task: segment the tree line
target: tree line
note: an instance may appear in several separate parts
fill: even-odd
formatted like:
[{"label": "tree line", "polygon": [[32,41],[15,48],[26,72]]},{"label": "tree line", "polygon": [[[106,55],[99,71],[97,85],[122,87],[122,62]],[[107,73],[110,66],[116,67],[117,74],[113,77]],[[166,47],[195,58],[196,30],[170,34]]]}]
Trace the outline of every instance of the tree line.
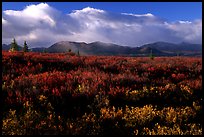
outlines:
[{"label": "tree line", "polygon": [[[9,51],[13,52],[14,51],[19,51],[19,47],[15,39],[15,37],[11,43],[11,46]],[[24,41],[24,44],[22,50],[24,52],[28,52],[29,50],[28,51],[28,46],[26,41]]]}]

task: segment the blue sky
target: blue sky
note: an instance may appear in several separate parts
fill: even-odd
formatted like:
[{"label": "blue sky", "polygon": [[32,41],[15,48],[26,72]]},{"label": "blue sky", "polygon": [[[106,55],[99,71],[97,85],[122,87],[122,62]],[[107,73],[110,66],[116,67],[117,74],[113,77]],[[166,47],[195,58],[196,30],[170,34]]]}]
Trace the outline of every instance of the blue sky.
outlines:
[{"label": "blue sky", "polygon": [[[113,12],[121,13],[125,12],[128,13],[141,14],[152,13],[152,14],[166,19],[170,21],[182,20],[191,21],[195,19],[199,19],[202,18],[202,2],[47,2],[50,6],[54,7],[64,13],[69,13],[73,10],[79,9],[77,10],[79,10],[89,6],[93,8],[100,9]],[[27,5],[34,4],[38,4],[41,2],[3,2],[2,5],[2,9],[5,10],[9,9],[16,10],[21,10],[27,6]]]},{"label": "blue sky", "polygon": [[200,44],[202,43],[202,2],[48,2],[44,3],[36,2],[2,2],[2,43],[9,44],[14,37],[21,45],[26,40],[30,45],[32,47],[48,47],[53,44],[60,41],[69,41],[84,42],[88,43],[98,41],[117,44],[125,46],[131,46],[135,47],[154,42],[161,41],[175,43],[187,42],[191,43]]}]

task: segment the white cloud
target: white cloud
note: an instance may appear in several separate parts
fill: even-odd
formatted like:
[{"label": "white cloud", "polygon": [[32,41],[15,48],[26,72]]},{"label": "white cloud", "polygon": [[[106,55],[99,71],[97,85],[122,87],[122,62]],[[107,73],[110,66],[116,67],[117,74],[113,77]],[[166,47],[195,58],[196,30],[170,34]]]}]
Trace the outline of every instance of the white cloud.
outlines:
[{"label": "white cloud", "polygon": [[66,41],[90,42],[99,41],[118,44],[124,45],[135,46],[139,46],[143,44],[159,41],[163,41],[176,43],[184,41],[188,42],[197,43],[202,43],[202,20],[189,21],[185,21],[169,22],[158,17],[150,13],[143,14],[121,13],[114,13],[102,10],[89,7],[79,10],[74,10],[70,13],[64,14],[60,11],[59,11],[45,3],[43,3],[36,5],[29,5],[24,9],[20,11],[9,10],[3,11],[2,16],[2,35],[3,43],[9,44],[11,41],[14,36],[20,45],[25,39],[31,47],[39,47],[43,46],[46,47],[50,46],[56,42],[62,41]]},{"label": "white cloud", "polygon": [[187,21],[179,21],[180,24],[189,24],[193,22]]},{"label": "white cloud", "polygon": [[91,14],[102,13],[106,12],[104,10],[96,9],[89,7],[87,7],[81,10],[74,10],[73,13],[76,14],[86,13]]},{"label": "white cloud", "polygon": [[6,25],[7,23],[7,22],[2,16],[2,24]]},{"label": "white cloud", "polygon": [[194,22],[184,21],[180,21],[173,23],[167,25],[167,29],[168,27],[173,32],[175,36],[181,39],[183,39],[183,41],[195,43],[202,43],[202,20],[195,20]]},{"label": "white cloud", "polygon": [[154,17],[154,15],[150,13],[144,14],[140,15],[142,14],[138,14],[126,13],[120,13],[124,15],[129,15],[139,17]]}]

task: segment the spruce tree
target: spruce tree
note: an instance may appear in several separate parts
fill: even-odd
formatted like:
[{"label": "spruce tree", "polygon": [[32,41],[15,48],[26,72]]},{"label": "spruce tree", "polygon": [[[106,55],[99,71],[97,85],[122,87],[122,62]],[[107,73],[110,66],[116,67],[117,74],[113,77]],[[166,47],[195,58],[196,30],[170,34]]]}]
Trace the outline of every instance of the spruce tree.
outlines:
[{"label": "spruce tree", "polygon": [[23,50],[24,52],[28,52],[28,47],[26,41],[24,41],[24,45]]},{"label": "spruce tree", "polygon": [[18,51],[19,50],[18,47],[17,43],[14,37],[12,44],[11,42],[11,46],[10,51]]}]

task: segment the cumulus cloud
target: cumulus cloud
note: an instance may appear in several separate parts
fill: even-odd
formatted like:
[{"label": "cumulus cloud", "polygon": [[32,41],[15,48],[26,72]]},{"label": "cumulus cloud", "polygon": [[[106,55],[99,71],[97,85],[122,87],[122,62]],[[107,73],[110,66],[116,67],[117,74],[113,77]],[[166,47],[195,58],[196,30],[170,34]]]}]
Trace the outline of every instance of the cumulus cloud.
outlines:
[{"label": "cumulus cloud", "polygon": [[43,3],[36,5],[28,5],[25,9],[18,11],[11,10],[7,10],[2,12],[2,37],[3,43],[9,44],[14,36],[20,45],[25,39],[31,47],[48,47],[56,42],[63,41],[73,41],[84,42],[91,43],[89,42],[99,41],[118,44],[126,46],[140,46],[144,44],[159,41],[163,41],[177,43],[181,42],[202,43],[202,20],[188,21],[183,21],[169,22],[154,15],[150,13],[143,14],[121,13],[115,13],[89,7],[79,10],[74,10],[70,13],[64,14],[60,11],[59,11],[45,3]]}]

